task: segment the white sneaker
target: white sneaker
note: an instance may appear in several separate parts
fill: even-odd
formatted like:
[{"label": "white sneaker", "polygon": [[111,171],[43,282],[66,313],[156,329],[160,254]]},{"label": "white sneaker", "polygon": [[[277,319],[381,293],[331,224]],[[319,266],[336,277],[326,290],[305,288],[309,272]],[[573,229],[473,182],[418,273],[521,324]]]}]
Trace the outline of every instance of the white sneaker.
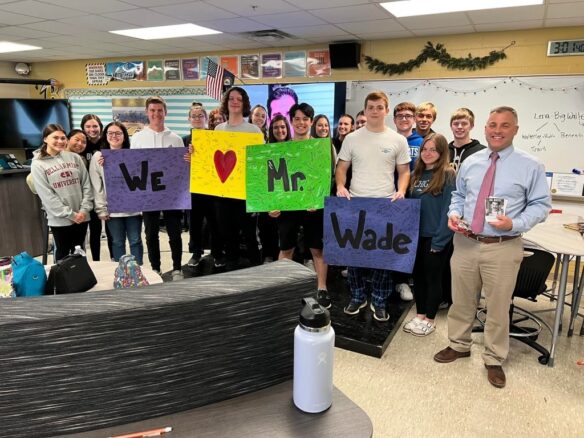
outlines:
[{"label": "white sneaker", "polygon": [[406,301],[412,301],[414,298],[411,289],[408,284],[404,283],[403,283],[396,285],[396,290],[399,292],[401,300]]},{"label": "white sneaker", "polygon": [[343,278],[347,278],[348,276],[348,269],[346,268],[341,271],[341,275]]},{"label": "white sneaker", "polygon": [[183,273],[179,270],[173,270],[172,273],[172,281],[176,281],[184,279],[184,277]]},{"label": "white sneaker", "polygon": [[416,316],[417,317],[415,317],[405,324],[404,323],[403,330],[407,333],[411,333],[413,328],[415,327],[424,321]]},{"label": "white sneaker", "polygon": [[421,337],[426,336],[434,332],[435,330],[435,324],[433,324],[426,320],[424,320],[419,324],[412,328],[411,332],[409,332],[415,336],[419,336]]}]

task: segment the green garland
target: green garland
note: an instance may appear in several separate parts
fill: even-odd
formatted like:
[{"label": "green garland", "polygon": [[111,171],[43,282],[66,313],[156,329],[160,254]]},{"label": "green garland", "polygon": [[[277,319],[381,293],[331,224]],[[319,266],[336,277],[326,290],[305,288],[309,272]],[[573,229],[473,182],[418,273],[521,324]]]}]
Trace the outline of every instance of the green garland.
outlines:
[{"label": "green garland", "polygon": [[400,75],[419,67],[430,59],[451,70],[469,70],[473,71],[486,68],[501,60],[506,58],[505,49],[515,44],[514,40],[510,45],[499,51],[491,51],[488,56],[480,57],[474,57],[470,54],[465,58],[453,58],[446,50],[443,44],[438,43],[434,48],[433,42],[427,42],[421,53],[414,59],[408,61],[395,64],[389,64],[369,56],[365,56],[365,61],[370,71],[381,73],[385,75]]}]

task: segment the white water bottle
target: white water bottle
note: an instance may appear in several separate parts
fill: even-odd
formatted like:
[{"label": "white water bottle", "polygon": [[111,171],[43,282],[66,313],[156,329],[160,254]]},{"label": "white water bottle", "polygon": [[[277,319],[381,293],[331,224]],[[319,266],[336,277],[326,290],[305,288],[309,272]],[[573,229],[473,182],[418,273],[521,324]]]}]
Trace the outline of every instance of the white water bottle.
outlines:
[{"label": "white water bottle", "polygon": [[326,410],[332,405],[333,387],[333,362],[335,334],[330,322],[330,315],[329,311],[320,306],[314,298],[306,298],[302,300],[304,306],[300,314],[299,323],[294,332],[294,366],[293,389],[293,401],[297,408],[308,413],[318,413]]}]

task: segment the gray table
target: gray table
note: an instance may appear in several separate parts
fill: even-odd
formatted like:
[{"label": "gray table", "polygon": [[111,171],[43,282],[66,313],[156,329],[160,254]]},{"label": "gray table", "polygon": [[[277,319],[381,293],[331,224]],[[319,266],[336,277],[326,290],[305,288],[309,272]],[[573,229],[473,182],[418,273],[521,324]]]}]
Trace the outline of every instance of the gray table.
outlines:
[{"label": "gray table", "polygon": [[355,438],[372,436],[372,423],[367,414],[340,391],[334,387],[333,404],[329,410],[320,414],[305,414],[294,407],[292,400],[292,380],[260,391],[210,405],[179,413],[135,423],[65,436],[69,438],[101,438],[150,430],[169,426],[173,428],[172,432],[162,435],[161,438],[177,438],[264,437],[326,437],[335,438],[348,437]]}]

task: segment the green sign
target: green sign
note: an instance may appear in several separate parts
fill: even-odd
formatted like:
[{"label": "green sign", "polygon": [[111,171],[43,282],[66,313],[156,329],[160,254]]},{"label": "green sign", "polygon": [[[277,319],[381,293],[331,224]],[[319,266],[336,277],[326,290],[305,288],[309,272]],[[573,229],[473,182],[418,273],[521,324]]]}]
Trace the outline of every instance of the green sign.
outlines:
[{"label": "green sign", "polygon": [[282,211],[320,209],[324,207],[324,198],[330,195],[331,185],[331,143],[329,138],[323,138],[270,144],[247,147],[246,187],[247,199],[246,207],[248,212],[262,212],[278,210]]}]

